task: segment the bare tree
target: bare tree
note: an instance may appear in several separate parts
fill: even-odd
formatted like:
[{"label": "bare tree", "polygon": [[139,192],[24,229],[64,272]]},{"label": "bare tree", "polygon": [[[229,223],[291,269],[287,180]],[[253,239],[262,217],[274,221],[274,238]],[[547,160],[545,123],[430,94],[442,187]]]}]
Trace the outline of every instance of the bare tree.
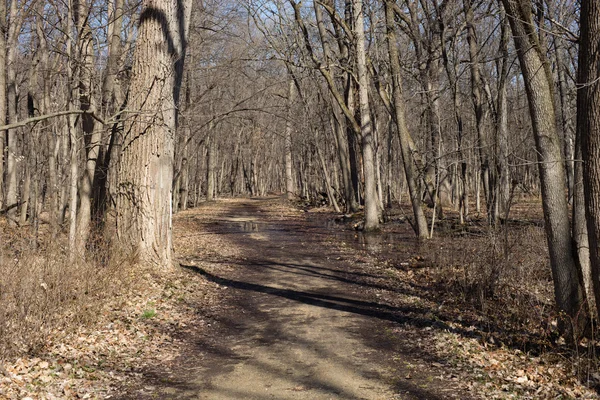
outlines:
[{"label": "bare tree", "polygon": [[417,179],[418,171],[412,149],[411,142],[413,141],[406,125],[404,100],[402,97],[402,81],[400,73],[399,53],[397,47],[397,43],[395,30],[393,6],[395,1],[387,0],[385,6],[388,49],[390,61],[390,66],[392,77],[392,85],[394,114],[399,137],[402,159],[407,183],[415,220],[414,226],[416,235],[420,238],[426,238],[428,234],[427,222],[421,204],[421,194],[418,190],[418,183]]},{"label": "bare tree", "polygon": [[[8,28],[7,23],[6,2],[0,0],[0,122],[5,123],[7,119],[6,88],[6,37]],[[5,205],[4,174],[4,166],[6,155],[5,139],[6,133],[5,131],[0,131],[0,210],[3,210]]]},{"label": "bare tree", "polygon": [[357,67],[359,90],[360,120],[360,128],[363,163],[363,170],[365,186],[364,190],[365,206],[365,220],[364,229],[368,231],[379,229],[379,209],[377,199],[375,169],[375,156],[373,147],[374,139],[374,128],[371,118],[371,114],[369,104],[369,84],[367,71],[365,41],[363,6],[362,0],[353,0],[354,26],[354,30],[357,59]]},{"label": "bare tree", "polygon": [[[19,10],[19,6],[17,1],[12,1],[10,4],[8,25],[6,47],[6,61],[5,65],[6,71],[7,110],[8,124],[17,122],[18,117],[17,108],[17,55],[19,34],[24,17],[25,9]],[[13,226],[17,224],[18,193],[18,181],[17,160],[18,156],[17,137],[17,129],[8,129],[7,138],[7,150],[6,173],[7,174],[6,205],[8,221]]]},{"label": "bare tree", "polygon": [[577,127],[578,135],[581,140],[583,155],[583,168],[585,203],[591,265],[591,272],[596,306],[600,305],[600,179],[600,86],[599,82],[600,72],[600,55],[598,51],[600,44],[600,5],[597,1],[589,0],[581,0],[581,24],[579,60],[577,108]]},{"label": "bare tree", "polygon": [[296,95],[296,84],[292,73],[290,72],[288,95],[288,116],[285,127],[285,134],[284,138],[285,144],[285,154],[284,158],[285,166],[286,193],[286,197],[290,200],[294,199],[295,195],[295,189],[293,173],[292,146],[292,142],[293,122],[291,118]]},{"label": "bare tree", "polygon": [[77,51],[79,62],[78,76],[79,104],[80,110],[87,112],[81,116],[81,128],[86,150],[86,158],[85,167],[79,183],[79,205],[77,227],[78,252],[83,253],[84,247],[87,243],[90,234],[92,218],[92,196],[96,172],[97,163],[100,152],[100,144],[102,132],[92,114],[98,112],[95,97],[93,92],[94,64],[93,38],[90,21],[91,6],[85,4],[85,0],[79,0],[74,3],[75,23],[78,35]]},{"label": "bare tree", "polygon": [[556,117],[553,98],[553,82],[548,62],[538,36],[533,19],[531,2],[527,0],[502,0],[508,15],[517,50],[529,102],[529,108],[538,155],[538,165],[540,177],[545,224],[554,283],[554,292],[558,309],[569,317],[561,320],[562,329],[576,336],[581,334],[582,321],[585,321],[584,296],[574,255],[569,219],[567,199],[565,193],[565,175],[556,123]]},{"label": "bare tree", "polygon": [[142,3],[128,104],[129,109],[134,110],[125,122],[123,152],[120,160],[118,189],[116,209],[117,213],[117,228],[119,243],[124,249],[136,254],[140,261],[166,266],[172,264],[172,186],[174,153],[174,136],[176,128],[176,108],[181,69],[174,64],[184,58],[187,38],[186,36],[190,3],[179,0],[147,0]]}]

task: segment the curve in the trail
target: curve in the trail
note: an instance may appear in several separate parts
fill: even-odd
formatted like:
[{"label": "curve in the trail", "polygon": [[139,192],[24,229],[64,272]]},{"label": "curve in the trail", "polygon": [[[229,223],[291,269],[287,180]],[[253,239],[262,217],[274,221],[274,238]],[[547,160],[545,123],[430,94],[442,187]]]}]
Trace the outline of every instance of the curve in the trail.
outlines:
[{"label": "curve in the trail", "polygon": [[225,312],[220,314],[210,336],[198,338],[196,345],[203,357],[194,368],[194,381],[163,390],[161,396],[168,398],[220,400],[243,399],[254,400],[285,399],[364,399],[375,400],[398,399],[438,399],[455,397],[436,394],[437,390],[427,388],[433,377],[403,379],[409,372],[400,370],[400,363],[391,361],[393,357],[399,357],[389,331],[389,324],[398,322],[398,309],[371,300],[357,278],[368,273],[357,269],[348,268],[338,251],[324,241],[328,234],[325,225],[306,221],[275,221],[269,213],[269,202],[241,201],[222,205],[221,216],[217,221],[198,225],[199,233],[206,229],[218,234],[229,246],[236,246],[242,255],[226,261],[228,268],[206,267],[206,263],[188,259],[183,262],[184,267],[222,286],[228,306]]}]

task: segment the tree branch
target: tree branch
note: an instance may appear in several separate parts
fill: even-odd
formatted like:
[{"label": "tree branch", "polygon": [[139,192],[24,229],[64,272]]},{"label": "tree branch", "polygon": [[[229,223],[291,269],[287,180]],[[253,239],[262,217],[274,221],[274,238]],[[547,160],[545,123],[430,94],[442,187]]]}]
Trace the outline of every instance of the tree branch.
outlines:
[{"label": "tree branch", "polygon": [[49,119],[67,115],[90,115],[99,122],[103,124],[107,123],[101,117],[97,116],[94,112],[81,110],[70,110],[68,111],[61,111],[57,112],[29,118],[21,121],[10,124],[4,125],[0,125],[0,131],[4,131],[6,130],[13,129],[40,122]]}]

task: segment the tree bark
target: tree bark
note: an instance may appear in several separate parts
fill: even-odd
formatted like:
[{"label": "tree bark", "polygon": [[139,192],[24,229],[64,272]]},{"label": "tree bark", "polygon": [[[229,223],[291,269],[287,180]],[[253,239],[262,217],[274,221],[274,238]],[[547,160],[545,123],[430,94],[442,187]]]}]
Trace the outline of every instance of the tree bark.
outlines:
[{"label": "tree bark", "polygon": [[28,211],[30,202],[31,190],[31,168],[26,165],[24,169],[24,175],[25,175],[22,189],[20,206],[19,219],[19,225],[25,225],[27,222]]},{"label": "tree bark", "polygon": [[[73,114],[66,115],[65,136],[69,138],[70,149],[69,158],[70,173],[69,182],[69,200],[68,204],[69,214],[69,232],[68,236],[69,244],[69,261],[71,264],[76,262],[81,254],[77,244],[77,213],[78,179],[78,140],[75,125],[75,119]],[[72,54],[73,11],[78,1],[69,1],[69,7],[67,15],[66,32],[66,41],[65,43],[67,60],[67,81],[69,88],[67,95],[67,105],[68,111],[75,110],[74,75],[76,62]]]},{"label": "tree bark", "polygon": [[97,162],[100,152],[102,131],[98,128],[93,115],[87,112],[97,112],[96,103],[92,91],[94,64],[94,56],[92,31],[89,25],[89,9],[85,4],[85,0],[79,0],[75,3],[75,23],[79,34],[77,46],[78,59],[80,64],[78,74],[79,106],[81,110],[85,112],[81,117],[81,126],[86,152],[86,161],[80,181],[79,188],[79,205],[77,227],[77,249],[82,255],[90,234],[92,219],[92,196]]},{"label": "tree bark", "polygon": [[[121,35],[123,22],[124,0],[108,1],[109,18],[108,29],[108,44],[106,66],[102,83],[101,113],[105,122],[112,115],[124,107],[124,97],[118,80],[119,66],[122,50]],[[119,117],[113,122],[104,125],[99,151],[94,180],[93,191],[93,204],[92,217],[99,225],[104,222],[105,212],[109,205],[109,190],[110,178],[116,178],[114,165],[120,156],[123,120]],[[113,185],[116,179],[111,180]]]},{"label": "tree bark", "polygon": [[476,33],[472,0],[463,0],[464,10],[466,21],[467,38],[470,61],[471,83],[471,91],[476,120],[477,142],[481,168],[481,176],[489,224],[495,224],[498,216],[498,211],[495,206],[496,202],[493,194],[495,190],[495,177],[492,168],[492,160],[491,151],[485,129],[486,112],[484,107],[485,103],[483,97],[483,84],[481,76],[481,70],[479,58],[479,52]]},{"label": "tree bark", "polygon": [[189,188],[189,168],[188,159],[184,157],[181,164],[180,179],[180,185],[179,192],[180,190],[179,203],[179,209],[184,212],[187,209]]},{"label": "tree bark", "polygon": [[[58,190],[57,167],[57,158],[59,142],[57,139],[55,130],[51,128],[51,123],[46,119],[43,123],[43,129],[48,131],[43,142],[47,144],[48,152],[48,165],[46,195],[48,199],[48,207],[49,221],[53,234],[58,230]],[[40,115],[47,115],[50,111],[51,102],[50,57],[48,44],[44,28],[43,9],[44,3],[39,1],[36,19],[36,34],[38,41],[39,60],[38,69],[38,74],[41,79],[41,92],[38,106]]]},{"label": "tree bark", "polygon": [[508,48],[510,37],[509,27],[504,8],[500,2],[501,12],[500,11],[501,22],[501,36],[499,52],[501,56],[501,60],[497,68],[498,76],[498,95],[495,118],[496,130],[496,140],[498,151],[496,157],[496,171],[498,183],[498,188],[497,201],[499,205],[499,211],[506,215],[510,202],[510,172],[508,162],[509,153],[508,116],[508,105],[507,84],[510,65]]},{"label": "tree bark", "polygon": [[[17,114],[16,61],[18,46],[18,36],[22,19],[21,14],[18,13],[17,1],[12,1],[10,7],[10,16],[8,30],[8,38],[6,48],[6,69],[7,79],[6,83],[7,97],[7,115],[9,124],[17,122],[18,117]],[[17,129],[8,129],[7,140],[7,159],[6,163],[7,169],[6,173],[7,175],[6,205],[8,222],[10,226],[16,226],[17,222],[18,194],[17,169]]]},{"label": "tree bark", "polygon": [[600,162],[600,55],[598,51],[600,44],[600,4],[594,0],[581,0],[581,25],[579,59],[577,109],[577,132],[582,141],[584,190],[587,227],[589,237],[591,269],[596,306],[600,305]]},{"label": "tree bark", "polygon": [[142,4],[137,40],[132,69],[128,108],[137,111],[129,115],[125,123],[123,152],[119,164],[117,198],[117,232],[119,242],[124,251],[135,254],[139,261],[165,267],[172,266],[172,187],[174,152],[174,137],[176,126],[177,83],[181,78],[177,76],[183,70],[174,66],[185,56],[187,26],[190,21],[185,19],[187,7],[191,6],[188,1],[184,4],[182,0],[145,0]]},{"label": "tree bark", "polygon": [[558,81],[557,84],[559,98],[558,105],[560,108],[560,115],[559,113],[563,145],[563,152],[565,160],[565,165],[568,193],[568,199],[571,200],[574,195],[574,171],[573,130],[573,125],[568,115],[569,100],[568,99],[567,76],[566,66],[564,64],[564,40],[559,34],[554,38],[555,46],[554,50],[556,62],[556,73]]},{"label": "tree bark", "polygon": [[556,303],[559,311],[565,314],[567,318],[561,318],[561,328],[571,340],[581,334],[582,323],[586,318],[584,307],[584,296],[574,255],[570,226],[567,199],[565,193],[565,176],[561,153],[560,142],[557,130],[553,97],[553,84],[548,62],[540,45],[532,17],[532,6],[530,0],[503,0],[511,27],[525,83],[536,146],[546,233],[553,277]]},{"label": "tree bark", "polygon": [[293,105],[295,101],[296,93],[296,88],[293,76],[289,72],[288,103],[288,110],[284,138],[284,147],[285,155],[284,159],[285,163],[286,197],[289,200],[293,200],[295,196],[295,192],[293,172],[292,147],[292,133],[293,129],[292,116]]},{"label": "tree bark", "polygon": [[386,0],[385,8],[388,50],[390,61],[390,67],[392,75],[393,109],[399,137],[403,164],[415,221],[414,227],[417,237],[421,239],[427,238],[428,234],[427,222],[421,204],[421,196],[418,189],[417,180],[417,173],[414,158],[410,148],[411,137],[406,124],[405,109],[404,99],[402,97],[402,84],[400,72],[399,55],[397,44],[394,22],[394,17],[391,0]]},{"label": "tree bark", "polygon": [[361,129],[361,142],[363,162],[365,213],[365,218],[364,231],[378,230],[379,226],[379,217],[378,200],[376,186],[374,142],[374,131],[373,124],[371,120],[368,91],[369,91],[366,57],[364,25],[363,8],[363,4],[362,0],[353,0],[355,42],[357,58],[357,68],[359,88],[359,101]]},{"label": "tree bark", "polygon": [[206,177],[207,185],[206,197],[207,201],[211,201],[215,199],[215,157],[216,155],[214,149],[214,127],[212,123],[209,128],[209,136],[207,139],[207,158],[206,156],[207,170],[206,168],[207,173]]},{"label": "tree bark", "polygon": [[[7,24],[6,1],[0,1],[0,122],[5,123],[7,119],[6,84],[7,83],[6,78],[6,37],[8,28]],[[6,157],[6,142],[5,144],[6,131],[0,131],[0,210],[3,210],[6,204],[5,200],[4,173],[4,165]]]},{"label": "tree bark", "polygon": [[[588,185],[584,183],[584,166],[581,161],[574,164],[574,170],[573,200],[572,213],[572,218],[573,224],[572,229],[573,241],[581,273],[586,296],[590,305],[590,311],[595,310],[595,295],[594,291],[598,284],[594,285],[594,278],[592,271],[590,252],[590,245],[588,231],[586,214],[585,191]],[[583,137],[580,132],[576,133],[575,156],[577,160],[583,160],[582,149],[582,143]]]}]

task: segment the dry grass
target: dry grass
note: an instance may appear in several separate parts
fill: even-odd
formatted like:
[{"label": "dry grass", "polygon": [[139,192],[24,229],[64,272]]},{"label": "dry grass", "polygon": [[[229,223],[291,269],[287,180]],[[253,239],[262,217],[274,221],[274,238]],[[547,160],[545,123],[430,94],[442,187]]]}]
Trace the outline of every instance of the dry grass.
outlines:
[{"label": "dry grass", "polygon": [[[471,320],[487,332],[494,332],[494,340],[528,351],[538,352],[555,345],[560,336],[556,324],[558,316],[555,309],[552,277],[549,262],[546,236],[543,226],[541,203],[533,199],[521,201],[513,206],[509,222],[491,228],[483,216],[473,215],[468,224],[460,225],[457,213],[449,209],[444,220],[438,222],[433,239],[408,250],[409,270],[424,285],[430,289],[430,293],[443,304],[450,306],[457,312],[469,314],[463,317]],[[387,229],[398,234],[407,228],[406,224],[392,225]],[[410,209],[404,208],[399,211],[399,215],[408,215]]]},{"label": "dry grass", "polygon": [[530,315],[531,306],[552,302],[552,287],[544,228],[533,226],[527,227],[493,230],[475,236],[446,239],[446,246],[436,254],[436,264],[441,267],[438,271],[440,281],[445,282],[448,287],[460,292],[464,299],[473,301],[479,309],[486,310],[491,304],[501,302],[503,307],[508,307],[515,312]]},{"label": "dry grass", "polygon": [[80,259],[73,263],[69,262],[64,235],[51,236],[47,234],[42,234],[42,240],[37,240],[28,229],[3,227],[0,233],[0,303],[0,360],[37,352],[44,345],[51,330],[74,328],[94,321],[96,313],[104,300],[113,295],[126,284],[126,273],[114,257],[109,258],[107,246],[103,245],[96,246],[86,255],[86,259]]}]

